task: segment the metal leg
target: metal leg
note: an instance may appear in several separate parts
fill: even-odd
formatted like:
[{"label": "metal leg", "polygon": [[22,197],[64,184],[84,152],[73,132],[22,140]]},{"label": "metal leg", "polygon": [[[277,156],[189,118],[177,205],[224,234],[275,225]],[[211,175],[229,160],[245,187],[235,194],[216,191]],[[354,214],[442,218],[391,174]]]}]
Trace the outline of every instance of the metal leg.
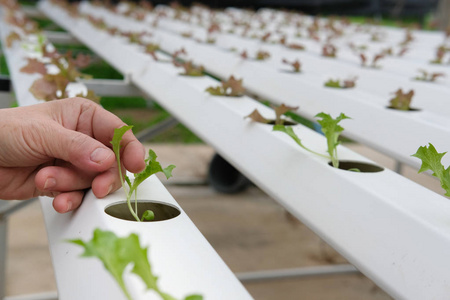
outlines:
[{"label": "metal leg", "polygon": [[242,282],[285,279],[293,278],[330,275],[345,274],[349,274],[360,273],[354,266],[347,264],[344,265],[332,265],[309,267],[286,269],[263,271],[250,272],[240,273],[235,274],[238,279]]},{"label": "metal leg", "polygon": [[129,76],[124,75],[124,80],[110,79],[99,79],[79,80],[84,84],[85,84],[87,88],[94,91],[97,95],[102,96],[113,96],[120,97],[118,96],[129,97],[135,97],[143,96],[139,89],[137,89],[134,85],[130,83]]},{"label": "metal leg", "polygon": [[150,139],[155,136],[171,128],[172,128],[179,123],[174,117],[170,117],[153,126],[147,129],[145,129],[140,132],[136,134],[136,138],[140,141],[144,141]]},{"label": "metal leg", "polygon": [[395,166],[395,170],[394,170],[396,173],[401,174],[402,172],[403,165],[400,161],[396,161]]}]

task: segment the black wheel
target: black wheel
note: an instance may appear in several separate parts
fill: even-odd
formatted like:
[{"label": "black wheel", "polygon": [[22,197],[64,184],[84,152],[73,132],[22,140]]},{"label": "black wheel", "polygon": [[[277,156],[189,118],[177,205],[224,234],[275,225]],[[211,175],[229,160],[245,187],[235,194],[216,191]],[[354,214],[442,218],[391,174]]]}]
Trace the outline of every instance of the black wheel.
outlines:
[{"label": "black wheel", "polygon": [[217,191],[223,193],[231,194],[240,192],[245,190],[251,183],[248,179],[224,159],[218,154],[215,154],[211,161],[209,166],[208,179],[210,185]]}]

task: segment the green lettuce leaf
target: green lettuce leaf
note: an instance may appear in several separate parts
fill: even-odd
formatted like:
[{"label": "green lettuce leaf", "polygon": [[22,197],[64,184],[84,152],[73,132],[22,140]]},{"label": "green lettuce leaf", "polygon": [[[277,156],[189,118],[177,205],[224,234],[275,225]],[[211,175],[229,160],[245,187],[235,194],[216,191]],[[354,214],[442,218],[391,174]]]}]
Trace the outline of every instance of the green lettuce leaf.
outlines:
[{"label": "green lettuce leaf", "polygon": [[442,165],[441,161],[442,157],[448,152],[438,153],[434,146],[430,142],[428,147],[424,146],[419,147],[416,153],[411,156],[416,157],[422,160],[422,163],[419,173],[429,170],[433,171],[433,176],[439,178],[442,188],[446,191],[445,196],[450,197],[450,167],[446,168]]},{"label": "green lettuce leaf", "polygon": [[342,112],[335,120],[330,115],[322,112],[314,116],[322,119],[317,121],[321,126],[324,134],[327,140],[327,151],[331,157],[332,163],[335,168],[338,168],[339,162],[337,156],[337,147],[339,144],[338,138],[341,133],[344,129],[344,128],[337,124],[344,119],[351,119]]},{"label": "green lettuce leaf", "polygon": [[124,179],[122,172],[120,158],[121,141],[124,134],[134,126],[121,126],[123,127],[114,129],[114,133],[112,141],[110,142],[113,146],[113,150],[116,156],[116,160],[118,165],[119,173],[122,183],[125,180],[131,188],[131,183],[128,177],[126,175]]},{"label": "green lettuce leaf", "polygon": [[172,171],[175,167],[174,165],[170,165],[167,167],[163,169],[158,161],[156,161],[157,156],[155,152],[154,151],[150,149],[148,158],[146,160],[146,168],[142,172],[135,175],[135,178],[133,183],[131,186],[130,192],[130,196],[136,188],[145,180],[152,175],[157,173],[159,172],[163,172],[168,180],[172,175]]},{"label": "green lettuce leaf", "polygon": [[[68,242],[84,247],[84,252],[81,257],[95,257],[100,259],[106,269],[118,283],[128,300],[132,299],[126,287],[123,277],[124,270],[129,264],[133,264],[132,272],[141,278],[146,285],[147,289],[151,289],[158,293],[163,300],[177,300],[174,297],[160,290],[157,283],[158,277],[153,274],[151,265],[148,259],[148,247],[141,247],[138,235],[132,234],[124,238],[118,237],[111,231],[104,231],[100,229],[95,229],[92,240],[86,242],[79,239],[69,240]],[[198,295],[185,296],[185,300],[202,300],[204,296]]]}]

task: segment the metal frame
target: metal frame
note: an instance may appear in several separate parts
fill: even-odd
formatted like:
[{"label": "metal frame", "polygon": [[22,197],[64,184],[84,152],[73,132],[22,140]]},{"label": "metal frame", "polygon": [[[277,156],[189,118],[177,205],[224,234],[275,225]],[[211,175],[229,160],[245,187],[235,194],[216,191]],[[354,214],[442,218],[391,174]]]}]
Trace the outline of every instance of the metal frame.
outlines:
[{"label": "metal frame", "polygon": [[142,96],[142,94],[139,89],[138,89],[132,84],[130,82],[127,76],[125,76],[124,80],[99,79],[79,80],[84,84],[85,84],[87,88],[93,90],[97,95],[102,96],[120,96],[127,97]]},{"label": "metal frame", "polygon": [[295,268],[281,269],[273,270],[237,273],[235,274],[238,279],[242,282],[264,281],[267,280],[276,280],[294,278],[299,278],[319,276],[334,275],[343,274],[360,274],[360,271],[352,265],[348,264],[342,264],[338,265],[329,265],[309,267]]}]

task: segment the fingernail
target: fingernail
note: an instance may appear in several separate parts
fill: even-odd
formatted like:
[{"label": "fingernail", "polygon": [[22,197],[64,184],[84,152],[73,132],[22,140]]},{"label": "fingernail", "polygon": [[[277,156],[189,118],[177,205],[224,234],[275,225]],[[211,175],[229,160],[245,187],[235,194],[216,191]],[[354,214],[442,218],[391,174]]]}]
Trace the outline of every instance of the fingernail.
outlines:
[{"label": "fingernail", "polygon": [[90,160],[94,162],[100,164],[107,159],[112,155],[112,152],[106,149],[102,148],[96,148],[91,154]]},{"label": "fingernail", "polygon": [[67,204],[66,212],[69,212],[72,208],[72,202],[70,201],[68,201]]},{"label": "fingernail", "polygon": [[56,186],[56,182],[55,178],[50,178],[52,177],[48,178],[47,179],[44,184],[44,190],[48,190]]},{"label": "fingernail", "polygon": [[110,185],[108,190],[107,195],[109,195],[113,189],[113,185]]}]

